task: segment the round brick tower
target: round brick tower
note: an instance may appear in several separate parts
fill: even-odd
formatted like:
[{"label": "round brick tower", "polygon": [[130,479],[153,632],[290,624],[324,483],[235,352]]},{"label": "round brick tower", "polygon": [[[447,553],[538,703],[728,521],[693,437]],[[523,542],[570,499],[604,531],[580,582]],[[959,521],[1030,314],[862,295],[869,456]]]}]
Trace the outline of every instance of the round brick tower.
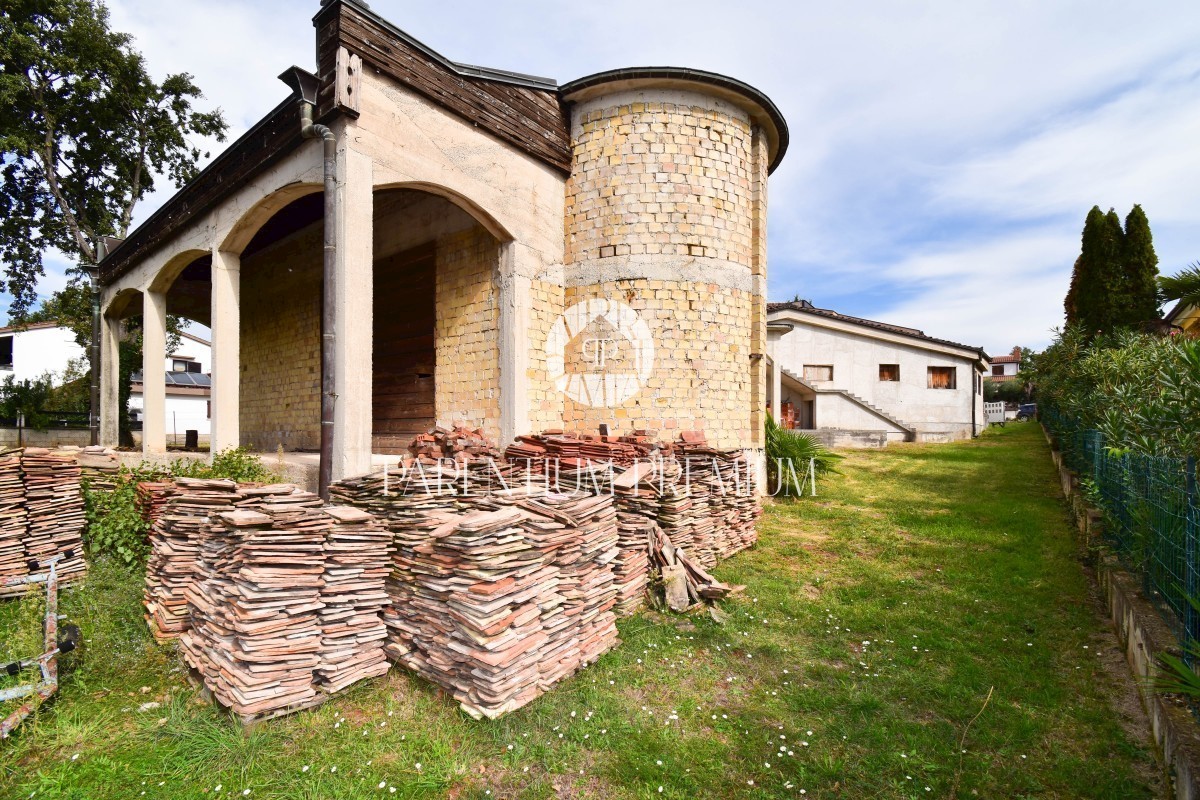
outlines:
[{"label": "round brick tower", "polygon": [[775,105],[759,91],[727,77],[685,69],[645,68],[600,73],[564,85],[561,94],[570,104],[573,163],[566,196],[564,293],[567,325],[557,333],[563,356],[559,384],[565,395],[564,424],[569,429],[595,431],[600,423],[615,424],[618,432],[648,427],[671,439],[681,430],[705,430],[710,443],[729,448],[761,448],[765,398],[766,286],[766,183],[787,147],[787,126]]}]

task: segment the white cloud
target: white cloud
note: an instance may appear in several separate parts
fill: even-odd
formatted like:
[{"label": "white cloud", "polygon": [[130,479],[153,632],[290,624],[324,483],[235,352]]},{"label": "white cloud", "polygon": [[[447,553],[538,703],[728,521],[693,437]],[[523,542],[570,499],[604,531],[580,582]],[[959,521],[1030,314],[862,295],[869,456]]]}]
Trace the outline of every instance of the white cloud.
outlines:
[{"label": "white cloud", "polygon": [[[1193,55],[1200,19],[1191,2],[1144,4],[1133,13],[1082,2],[947,3],[930,1],[845,4],[774,2],[742,7],[712,0],[570,4],[556,2],[427,4],[371,0],[373,10],[452,59],[569,80],[598,70],[630,65],[675,64],[731,74],[769,93],[791,124],[791,149],[771,182],[771,292],[776,299],[798,293],[850,313],[880,316],[942,336],[995,348],[1046,341],[1045,331],[1061,320],[1061,301],[1084,215],[1093,202],[1125,212],[1134,201],[1145,204],[1165,271],[1200,257],[1200,218],[1193,199],[1200,172],[1199,58]],[[315,0],[171,0],[110,0],[115,28],[132,32],[155,74],[190,71],[207,96],[201,107],[221,106],[236,137],[285,95],[275,76],[290,64],[313,67]],[[138,211],[142,220],[170,194],[162,190]]]}]

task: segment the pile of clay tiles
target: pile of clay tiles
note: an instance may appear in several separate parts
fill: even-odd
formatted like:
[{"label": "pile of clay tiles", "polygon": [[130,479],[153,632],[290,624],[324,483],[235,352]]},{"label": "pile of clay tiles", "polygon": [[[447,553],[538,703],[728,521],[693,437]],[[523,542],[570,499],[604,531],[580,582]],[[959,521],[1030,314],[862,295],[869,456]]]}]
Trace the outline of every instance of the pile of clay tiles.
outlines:
[{"label": "pile of clay tiles", "polygon": [[465,426],[457,425],[451,428],[436,426],[430,432],[416,436],[408,449],[414,458],[429,463],[441,459],[452,459],[458,461],[470,461],[490,458],[496,460],[500,460],[501,454],[492,441],[487,438],[481,429],[472,428]]},{"label": "pile of clay tiles", "polygon": [[384,650],[387,633],[381,614],[389,600],[384,583],[390,571],[391,534],[373,515],[352,507],[328,507],[323,510],[335,522],[327,531],[324,547],[325,560],[324,583],[321,590],[320,624],[322,637],[321,661],[316,671],[317,684],[322,691],[332,694],[361,679],[385,674],[390,666]]},{"label": "pile of clay tiles", "polygon": [[67,581],[84,573],[86,566],[83,556],[83,531],[85,524],[84,501],[80,482],[81,476],[77,448],[54,450],[42,448],[26,448],[20,456],[20,469],[23,475],[27,524],[24,542],[26,561],[40,565],[53,556],[70,554],[56,563],[56,568],[60,581]]},{"label": "pile of clay tiles", "polygon": [[116,452],[110,448],[99,446],[90,446],[80,449],[78,456],[78,461],[81,472],[81,479],[89,489],[113,491],[116,487],[116,481],[120,468],[120,463]]},{"label": "pile of clay tiles", "polygon": [[684,549],[699,560],[702,566],[709,569],[719,561],[751,546],[757,541],[756,524],[761,514],[761,506],[756,496],[754,469],[743,450],[726,451],[711,447],[704,440],[702,433],[683,434],[675,450],[675,457],[682,464],[684,482],[691,485],[691,492],[703,505],[703,517],[712,523],[711,531],[705,525],[693,526],[694,550]]},{"label": "pile of clay tiles", "polygon": [[150,532],[150,553],[148,558],[144,594],[147,621],[154,635],[159,639],[176,638],[191,626],[186,594],[188,589],[198,580],[201,542],[206,539],[217,515],[234,510],[236,504],[244,499],[235,481],[179,478],[174,481],[174,490]]},{"label": "pile of clay tiles", "polygon": [[387,586],[392,602],[384,617],[390,633],[387,649],[392,658],[448,690],[470,716],[493,718],[526,704],[618,643],[614,615],[616,589],[611,565],[618,551],[612,498],[585,494],[532,496],[526,491],[497,492],[481,502],[481,510],[432,512],[406,532],[397,532],[392,577]]},{"label": "pile of clay tiles", "polygon": [[135,488],[138,506],[145,521],[153,525],[162,515],[166,508],[168,499],[174,493],[175,485],[170,479],[160,481],[139,481]]},{"label": "pile of clay tiles", "polygon": [[538,435],[519,436],[505,449],[505,457],[508,461],[524,465],[530,471],[541,472],[547,468],[547,462],[555,463],[561,467],[574,468],[587,462],[596,463],[609,463],[620,466],[627,466],[640,459],[662,454],[663,450],[650,431],[640,430],[628,436],[620,436],[578,433],[567,433],[553,428]]},{"label": "pile of clay tiles", "polygon": [[361,679],[382,675],[391,667],[382,648],[387,635],[380,613],[388,598],[383,584],[389,569],[390,534],[368,514],[353,508],[327,507],[315,495],[287,485],[198,486],[193,482],[172,499],[164,520],[181,516],[179,498],[200,494],[215,495],[228,502],[204,510],[204,524],[189,529],[194,559],[190,581],[183,588],[187,616],[180,641],[185,660],[216,700],[245,721],[265,719],[312,706]]},{"label": "pile of clay tiles", "polygon": [[3,580],[28,576],[28,570],[24,543],[27,527],[27,517],[25,505],[25,492],[20,460],[20,451],[0,452],[0,596],[23,594],[27,588],[25,584],[14,584],[6,588],[3,584]]}]

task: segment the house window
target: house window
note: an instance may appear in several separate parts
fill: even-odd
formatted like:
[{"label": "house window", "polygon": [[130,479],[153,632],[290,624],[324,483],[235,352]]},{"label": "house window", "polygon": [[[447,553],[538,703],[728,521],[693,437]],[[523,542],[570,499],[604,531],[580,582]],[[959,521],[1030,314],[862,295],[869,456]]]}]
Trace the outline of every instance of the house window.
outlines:
[{"label": "house window", "polygon": [[172,371],[179,373],[201,373],[201,364],[198,362],[179,359],[174,359],[172,363]]},{"label": "house window", "polygon": [[13,369],[13,336],[4,336],[0,338],[0,369],[9,370]]},{"label": "house window", "polygon": [[900,381],[900,368],[898,364],[879,364],[879,381],[896,382]]},{"label": "house window", "polygon": [[956,367],[938,367],[932,366],[928,368],[928,387],[932,389],[956,389]]},{"label": "house window", "polygon": [[804,370],[804,378],[809,381],[824,382],[833,381],[833,365],[805,365]]},{"label": "house window", "polygon": [[1005,373],[1005,369],[1003,365],[994,365],[992,368],[992,376],[1003,376]]}]

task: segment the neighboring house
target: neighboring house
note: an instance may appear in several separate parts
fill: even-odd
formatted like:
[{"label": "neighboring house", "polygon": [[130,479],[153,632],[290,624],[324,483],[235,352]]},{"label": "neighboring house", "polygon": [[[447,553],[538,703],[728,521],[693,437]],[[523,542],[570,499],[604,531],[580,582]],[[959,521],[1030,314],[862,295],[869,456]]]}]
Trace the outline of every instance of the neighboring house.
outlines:
[{"label": "neighboring house", "polygon": [[1190,304],[1186,304],[1180,301],[1166,314],[1164,321],[1173,329],[1177,329],[1190,336],[1200,336],[1200,308]]},{"label": "neighboring house", "polygon": [[[190,333],[182,332],[180,346],[163,360],[166,377],[166,417],[168,433],[177,428],[180,440],[187,429],[196,429],[202,437],[210,434],[211,346],[209,341]],[[49,373],[57,386],[72,361],[78,362],[83,371],[87,369],[86,350],[77,343],[71,329],[53,322],[47,322],[18,327],[12,326],[0,328],[0,381],[11,374],[17,381],[37,379]],[[141,372],[133,375],[131,383],[130,412],[134,420],[140,420],[143,406]]]},{"label": "neighboring house", "polygon": [[1013,348],[1010,354],[996,356],[991,359],[991,372],[984,378],[989,381],[1001,382],[1014,379],[1020,370],[1021,354],[1021,348],[1018,346]]},{"label": "neighboring house", "polygon": [[60,384],[71,361],[82,361],[86,356],[85,350],[77,344],[73,331],[54,322],[30,323],[23,327],[10,326],[0,328],[0,381],[11,375],[16,381],[35,380],[49,373],[55,386]]},{"label": "neighboring house", "polygon": [[[201,437],[209,437],[211,430],[211,345],[209,341],[184,331],[180,336],[181,344],[165,359],[166,419],[166,433],[173,443],[182,442],[187,430],[196,430]],[[144,404],[142,372],[132,375],[129,409],[134,420],[142,421]]]},{"label": "neighboring house", "polygon": [[829,444],[847,446],[883,446],[889,441],[947,441],[975,436],[986,425],[983,410],[982,377],[990,372],[990,357],[980,348],[930,337],[918,330],[845,315],[816,307],[807,301],[768,304],[768,343],[769,397],[772,409],[780,408],[776,415],[795,428],[817,431]]}]

